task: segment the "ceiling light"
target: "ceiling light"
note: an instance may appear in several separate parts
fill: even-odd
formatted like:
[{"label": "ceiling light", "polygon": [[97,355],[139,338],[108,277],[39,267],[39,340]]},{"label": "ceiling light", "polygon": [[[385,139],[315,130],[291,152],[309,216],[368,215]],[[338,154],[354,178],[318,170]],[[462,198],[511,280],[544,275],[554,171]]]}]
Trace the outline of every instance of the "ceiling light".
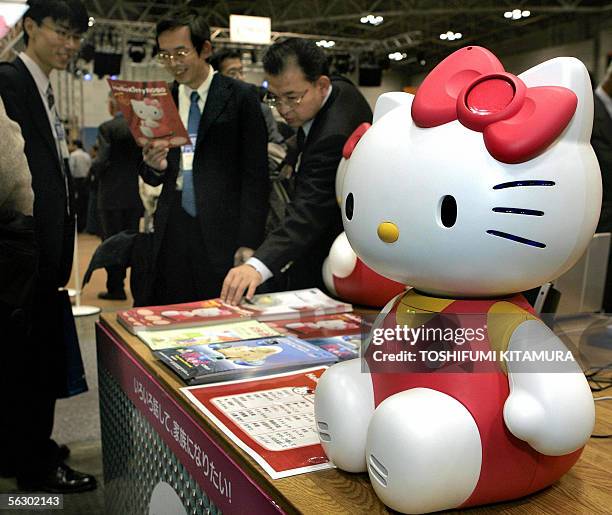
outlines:
[{"label": "ceiling light", "polygon": [[320,47],[326,48],[330,48],[334,46],[335,46],[335,41],[331,40],[329,41],[325,40],[321,40],[316,42],[316,45]]},{"label": "ceiling light", "polygon": [[440,34],[439,38],[442,40],[454,41],[454,40],[462,38],[462,33],[456,33],[452,31],[448,31],[445,33]]},{"label": "ceiling light", "polygon": [[93,17],[89,17],[88,22],[88,27],[92,27],[95,23],[95,18]]},{"label": "ceiling light", "polygon": [[367,14],[369,15],[360,18],[360,22],[363,24],[368,24],[376,26],[381,24],[384,20],[385,19],[381,16],[375,16],[371,14]]},{"label": "ceiling light", "polygon": [[406,58],[408,54],[397,51],[397,52],[392,53],[388,54],[388,58],[391,60],[396,61],[400,61]]},{"label": "ceiling light", "polygon": [[517,20],[521,19],[522,18],[529,17],[532,13],[528,10],[515,9],[513,10],[504,12],[504,18],[508,19]]}]

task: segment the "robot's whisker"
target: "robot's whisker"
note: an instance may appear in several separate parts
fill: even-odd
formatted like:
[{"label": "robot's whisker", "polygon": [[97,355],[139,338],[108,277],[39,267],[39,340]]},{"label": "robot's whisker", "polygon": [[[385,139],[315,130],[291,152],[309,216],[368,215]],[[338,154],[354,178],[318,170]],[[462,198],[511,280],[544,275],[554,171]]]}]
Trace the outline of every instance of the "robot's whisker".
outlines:
[{"label": "robot's whisker", "polygon": [[500,207],[495,207],[491,210],[496,213],[513,214],[525,215],[534,216],[543,216],[544,212],[539,210],[535,210],[522,208]]},{"label": "robot's whisker", "polygon": [[487,234],[510,240],[522,244],[539,248],[545,248],[546,244],[532,240],[524,238],[519,236],[504,232],[495,230],[486,230]]},{"label": "robot's whisker", "polygon": [[521,181],[516,181],[501,183],[493,186],[493,190],[497,190],[517,187],[538,186],[555,186],[555,181],[539,180],[523,180]]}]

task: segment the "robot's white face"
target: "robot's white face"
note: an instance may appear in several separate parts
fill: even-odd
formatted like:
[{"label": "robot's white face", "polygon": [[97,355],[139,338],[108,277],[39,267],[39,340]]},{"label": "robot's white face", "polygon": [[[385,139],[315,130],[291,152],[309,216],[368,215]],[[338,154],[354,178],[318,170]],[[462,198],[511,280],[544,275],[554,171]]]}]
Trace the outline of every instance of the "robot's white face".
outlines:
[{"label": "robot's white face", "polygon": [[574,116],[561,135],[542,153],[533,159],[517,164],[507,164],[493,158],[485,146],[482,133],[467,129],[457,120],[431,128],[419,128],[411,117],[412,94],[396,93],[383,96],[377,104],[373,125],[362,138],[350,158],[342,190],[342,210],[345,229],[352,247],[364,262],[382,275],[432,294],[452,296],[494,296],[530,289],[556,277],[572,266],[582,254],[591,238],[599,216],[601,197],[600,171],[589,141],[592,122],[592,99],[589,80],[583,65],[575,59],[559,57],[519,75],[528,87],[546,84],[567,87],[578,96],[578,104]]}]

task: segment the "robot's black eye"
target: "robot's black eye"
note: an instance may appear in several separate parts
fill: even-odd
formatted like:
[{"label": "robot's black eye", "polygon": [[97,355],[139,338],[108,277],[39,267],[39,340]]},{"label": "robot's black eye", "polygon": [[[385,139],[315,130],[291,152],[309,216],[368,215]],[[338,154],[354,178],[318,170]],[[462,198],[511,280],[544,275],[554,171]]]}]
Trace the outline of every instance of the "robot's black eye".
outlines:
[{"label": "robot's black eye", "polygon": [[349,193],[346,198],[345,205],[345,215],[348,220],[352,220],[353,216],[354,208],[354,197],[352,193]]},{"label": "robot's black eye", "polygon": [[447,195],[442,199],[441,206],[441,219],[442,223],[446,228],[450,228],[455,225],[457,218],[457,204],[455,199],[453,196]]}]

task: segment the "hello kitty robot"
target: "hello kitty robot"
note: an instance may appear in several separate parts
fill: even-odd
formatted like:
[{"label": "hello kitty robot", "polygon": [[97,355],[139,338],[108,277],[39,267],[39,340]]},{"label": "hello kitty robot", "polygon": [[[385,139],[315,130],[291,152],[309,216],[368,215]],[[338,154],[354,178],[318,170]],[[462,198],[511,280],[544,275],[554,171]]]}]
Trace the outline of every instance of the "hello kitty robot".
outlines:
[{"label": "hello kitty robot", "polygon": [[[482,319],[483,339],[476,346],[523,355],[538,350],[567,356],[567,349],[545,324],[535,317],[520,292],[552,280],[571,267],[584,252],[595,231],[601,204],[601,179],[597,161],[589,142],[593,116],[592,88],[584,64],[573,58],[555,58],[516,76],[506,73],[494,54],[480,47],[466,47],[450,55],[429,74],[415,95],[394,92],[378,98],[372,127],[365,133],[352,154],[343,187],[343,223],[352,248],[367,265],[383,275],[415,287],[386,304],[374,327],[403,324],[413,316],[435,317],[448,312],[460,318],[472,312]],[[377,496],[388,506],[403,513],[423,513],[519,498],[550,485],[571,468],[588,440],[594,424],[594,402],[587,382],[576,361],[565,362],[562,374],[548,368],[511,361],[484,373],[372,372],[371,350],[376,346],[370,340],[363,358],[334,365],[322,376],[315,394],[315,416],[321,442],[329,458],[343,471],[367,472]],[[494,317],[498,312],[510,315],[503,323]]]},{"label": "hello kitty robot", "polygon": [[[323,263],[322,272],[324,283],[327,289],[338,298],[349,302],[372,307],[382,307],[391,299],[406,289],[406,286],[393,280],[382,276],[366,265],[355,253],[349,243],[345,232],[341,232],[333,243],[328,256]],[[372,124],[363,123],[357,127],[344,146],[343,155],[337,170],[335,186],[337,201],[341,204],[342,187],[351,154],[358,142]]]}]

